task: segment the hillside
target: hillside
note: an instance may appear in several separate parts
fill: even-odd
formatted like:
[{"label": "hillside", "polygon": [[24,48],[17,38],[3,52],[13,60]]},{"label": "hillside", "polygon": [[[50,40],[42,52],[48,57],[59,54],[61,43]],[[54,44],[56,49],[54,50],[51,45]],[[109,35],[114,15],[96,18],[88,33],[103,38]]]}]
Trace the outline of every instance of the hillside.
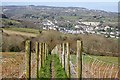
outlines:
[{"label": "hillside", "polygon": [[[83,40],[84,45],[84,49],[86,53],[91,54],[97,55],[101,55],[118,56],[118,46],[118,41],[117,41],[120,35],[118,29],[117,22],[116,24],[117,18],[117,13],[101,11],[102,10],[90,10],[85,8],[73,7],[60,7],[40,6],[35,6],[31,5],[33,6],[3,6],[3,12],[6,18],[2,18],[2,23],[3,23],[2,27],[3,31],[3,39],[5,39],[6,40],[3,45],[3,51],[24,51],[24,45],[26,40],[28,39],[32,40],[32,43],[34,43],[36,41],[43,42],[47,42],[45,43],[49,44],[49,49],[52,50],[55,46],[57,44],[64,42],[70,42],[71,46],[71,53],[76,53],[76,41],[79,40]],[[90,23],[90,25],[87,25],[89,21],[93,20],[94,21]],[[35,51],[35,47],[34,44],[31,45],[33,45],[33,49],[31,50]],[[12,39],[15,39],[17,42],[14,43]],[[83,22],[87,20],[87,24],[86,22]],[[95,25],[91,25],[91,23],[92,23]],[[101,23],[97,25],[96,26],[97,23]],[[95,22],[95,21],[97,21],[99,22]],[[105,45],[102,44],[107,44]]]},{"label": "hillside", "polygon": [[79,34],[98,34],[103,35],[108,38],[119,38],[120,34],[119,32],[118,19],[118,14],[115,12],[108,12],[100,10],[93,10],[80,7],[60,7],[44,6],[40,6],[29,5],[25,6],[3,6],[3,14],[6,15],[7,19],[5,17],[3,20],[3,27],[15,27],[30,28],[39,29],[50,30],[54,30],[59,31],[64,33]]},{"label": "hillside", "polygon": [[1,26],[0,27],[0,43],[1,41],[0,48],[0,60],[3,64],[0,64],[1,74],[0,79],[9,79],[14,80],[18,79],[22,80],[27,79],[31,80],[34,79],[40,80],[45,79],[71,79],[78,79],[82,80],[87,79],[117,79],[119,74],[118,63],[119,50],[120,38],[120,33],[119,31],[120,27],[118,24],[118,18],[117,13],[113,12],[108,12],[100,10],[92,10],[80,7],[61,7],[45,6],[23,5],[21,6],[2,6],[2,16],[0,19]]},{"label": "hillside", "polygon": [[117,22],[117,13],[113,12],[108,12],[100,10],[90,10],[85,8],[77,7],[60,7],[44,6],[37,6],[31,5],[27,6],[3,6],[3,13],[7,15],[10,18],[16,19],[23,20],[33,21],[37,23],[38,22],[37,26],[38,25],[41,23],[41,20],[48,19],[54,21],[54,20],[58,21],[58,25],[61,20],[64,22],[69,21],[72,23],[77,24],[76,21],[86,21],[90,22],[88,21],[92,22],[91,21],[95,22],[98,21],[98,22],[102,21],[106,23],[109,22]]},{"label": "hillside", "polygon": [[[80,35],[68,34],[64,34],[60,32],[51,30],[47,31],[41,31],[39,34],[39,30],[30,29],[30,30],[38,32],[38,34],[29,32],[29,29],[25,28],[24,27],[24,31],[23,28],[12,28],[6,29],[8,28],[4,29],[3,30],[3,46],[2,48],[4,52],[12,52],[16,51],[14,52],[24,51],[25,49],[25,41],[29,39],[32,41],[32,50],[34,53],[35,49],[35,42],[37,41],[42,42],[46,42],[48,45],[50,51],[57,45],[55,44],[59,44],[63,42],[69,42],[71,47],[71,52],[72,54],[76,54],[76,41],[79,40],[83,40],[84,53],[85,52],[89,54],[100,55],[114,56],[118,56],[118,40],[116,39],[109,39],[103,37],[103,36],[88,34],[90,35],[86,35],[78,34]],[[27,32],[23,32],[26,30],[28,30]],[[107,45],[102,45],[105,44]]]}]

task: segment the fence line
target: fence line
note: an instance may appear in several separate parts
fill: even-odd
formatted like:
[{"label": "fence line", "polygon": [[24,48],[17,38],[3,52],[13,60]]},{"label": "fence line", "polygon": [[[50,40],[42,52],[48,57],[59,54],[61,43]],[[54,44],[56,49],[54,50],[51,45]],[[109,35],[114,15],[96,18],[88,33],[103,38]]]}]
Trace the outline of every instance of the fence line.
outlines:
[{"label": "fence line", "polygon": [[[66,42],[68,43],[64,43],[57,45],[60,62],[62,63],[62,66],[66,72],[66,73],[69,79],[70,77],[71,79],[71,68],[70,70],[71,66],[71,64],[72,64],[70,60],[70,43]],[[82,53],[82,45],[83,47],[82,43],[83,45],[82,41],[77,41],[77,58],[76,56],[77,64],[77,70],[76,73],[75,70],[75,69],[72,68],[74,71],[73,70],[73,74],[75,71],[76,74],[77,72],[77,76],[76,77],[81,79],[82,77],[82,57],[81,59]]]},{"label": "fence line", "polygon": [[[55,49],[57,50],[54,52],[58,53],[60,62],[68,77],[69,78],[73,78],[74,75],[74,78],[80,78],[78,79],[82,80],[82,78],[119,78],[117,77],[119,73],[118,66],[118,64],[107,61],[109,62],[107,62],[103,60],[101,60],[85,53],[83,53],[83,42],[78,40],[77,43],[77,49],[75,59],[76,57],[76,64],[72,62],[70,54],[70,43],[66,42],[67,43],[58,44]],[[29,40],[27,40],[25,46],[25,70],[20,74],[19,78],[27,78],[25,79],[29,80],[31,79],[33,74],[31,73],[34,71],[37,71],[33,73],[35,74],[35,78],[37,78],[38,79],[40,74],[39,73],[40,69],[45,66],[45,60],[47,59],[48,53],[48,45],[46,43],[42,43],[36,42],[35,54],[32,54],[31,49],[31,41]],[[34,70],[33,69],[34,67]]]},{"label": "fence line", "polygon": [[[68,52],[70,55],[70,45],[67,41],[67,43],[64,43],[57,45],[58,50],[57,54],[58,53],[60,61],[62,65],[65,70],[68,77],[68,78],[72,78],[74,74],[75,76],[75,78],[80,78],[78,79],[87,78],[119,78],[117,77],[119,72],[118,68],[118,64],[110,62],[111,61],[106,61],[98,59],[99,58],[92,57],[92,56],[85,53],[83,53],[83,42],[78,40],[77,43],[76,61],[76,65],[75,63],[74,65],[70,59],[70,57],[68,57]],[[65,60],[64,58],[65,56]]]},{"label": "fence line", "polygon": [[34,67],[36,72],[36,74],[34,73],[36,76],[34,77],[38,79],[40,74],[39,73],[39,72],[42,66],[43,68],[45,64],[45,60],[47,59],[48,53],[48,48],[46,43],[42,43],[36,42],[36,49],[35,47],[36,51],[35,54],[36,52],[35,60],[34,58],[35,62],[33,60],[33,62],[37,64],[30,64],[32,63],[31,59],[33,56],[31,54],[31,41],[29,40],[27,40],[25,46],[26,46],[25,50],[26,48],[26,56],[25,54],[26,64],[25,62],[26,66],[25,64],[26,69],[25,67],[25,72],[22,73],[24,74],[21,74],[19,78],[27,78],[25,79],[30,80],[32,77],[31,78],[32,74],[32,67]]},{"label": "fence line", "polygon": [[[118,65],[114,63],[106,62],[102,60],[95,58],[87,54],[86,53],[84,59],[85,57],[84,61],[83,59],[84,63],[83,61],[84,64],[82,65],[86,66],[86,64],[88,68],[89,68],[88,72],[92,71],[90,72],[93,72],[91,73],[95,75],[89,77],[94,78],[119,78],[115,75],[118,75],[117,70],[118,72]],[[89,59],[89,61],[87,64],[85,61],[86,58],[87,59]]]}]

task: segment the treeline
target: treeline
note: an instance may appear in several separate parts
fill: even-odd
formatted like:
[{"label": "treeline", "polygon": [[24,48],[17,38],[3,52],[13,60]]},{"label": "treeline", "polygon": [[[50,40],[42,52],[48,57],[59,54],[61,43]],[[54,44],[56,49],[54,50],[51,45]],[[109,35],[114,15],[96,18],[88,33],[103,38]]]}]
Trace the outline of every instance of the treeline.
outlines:
[{"label": "treeline", "polygon": [[69,42],[70,44],[70,49],[71,47],[70,51],[72,51],[69,53],[74,54],[76,54],[76,41],[78,40],[82,40],[83,42],[84,52],[88,53],[89,54],[95,55],[108,56],[118,56],[118,40],[106,38],[102,37],[104,36],[92,35],[77,35],[67,34],[63,34],[59,32],[55,31],[47,31],[45,32],[41,31],[41,33],[36,37],[28,37],[20,35],[11,35],[4,33],[3,34],[3,40],[2,51],[13,52],[18,52],[23,51],[24,53],[25,49],[25,41],[29,39],[32,41],[32,50],[34,53],[35,49],[35,43],[36,41],[43,42],[47,43],[48,45],[49,51],[51,51],[56,45],[57,44],[65,42]]}]

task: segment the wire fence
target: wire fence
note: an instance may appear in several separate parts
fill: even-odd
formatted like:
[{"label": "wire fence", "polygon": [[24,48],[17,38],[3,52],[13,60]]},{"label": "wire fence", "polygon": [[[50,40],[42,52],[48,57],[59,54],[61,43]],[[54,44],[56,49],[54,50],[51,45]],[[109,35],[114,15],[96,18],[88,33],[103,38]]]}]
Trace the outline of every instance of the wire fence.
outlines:
[{"label": "wire fence", "polygon": [[3,54],[2,60],[1,58],[0,60],[2,63],[1,67],[2,66],[3,67],[2,70],[2,79],[7,79],[5,78],[9,79],[7,78],[11,79],[18,78],[25,80],[26,79],[38,79],[39,77],[39,72],[42,65],[42,67],[44,66],[44,62],[42,61],[45,61],[47,56],[48,51],[47,44],[45,43],[40,43],[36,42],[36,53],[33,53],[31,50],[31,44],[29,40],[27,41],[26,42],[26,52],[20,52],[9,53],[7,54],[6,52],[4,56]]},{"label": "wire fence", "polygon": [[[83,78],[81,79],[88,78],[106,78],[112,78],[116,79],[118,78],[119,68],[118,64],[110,61],[106,61],[101,59],[103,57],[98,58],[92,55],[89,55],[83,52],[82,49],[82,42],[81,44],[79,40],[79,46],[77,43],[77,50],[76,55],[70,54],[71,48],[69,43],[60,44],[55,47],[53,52],[59,55],[60,62],[62,65],[62,66],[66,72],[68,78]],[[3,66],[3,70],[2,70],[4,74],[2,74],[3,78],[7,77],[8,78],[14,77],[21,78],[26,78],[26,66],[30,67],[31,78],[36,78],[37,69],[36,56],[39,56],[35,54],[38,52],[34,53],[32,53],[30,57],[31,57],[31,61],[30,59],[31,65],[26,65],[27,59],[26,60],[26,55],[25,53],[19,54],[13,56],[8,59],[8,58],[3,57],[2,61],[3,65],[9,63],[10,65],[6,67],[7,66]],[[48,49],[46,47],[45,49],[45,44],[39,44],[43,47],[40,48],[40,54],[39,60],[37,60],[43,67],[44,62],[42,62],[46,59],[42,59],[48,54]],[[15,60],[14,57],[16,57],[17,58]],[[6,61],[11,61],[10,63]],[[39,49],[37,46],[37,50]],[[20,62],[18,58],[20,58]],[[17,63],[17,59],[18,61],[19,63]],[[37,45],[39,45],[38,43]],[[46,52],[47,54],[45,54]],[[12,65],[13,64],[15,65]]]},{"label": "wire fence", "polygon": [[[105,61],[101,59],[96,58],[90,55],[84,53],[84,55],[82,55],[82,78],[102,78],[117,79],[118,77],[118,73],[119,71],[118,64],[110,62],[111,61]],[[72,60],[75,59],[76,55],[71,55],[70,64],[71,70],[70,68],[71,72],[71,76],[72,78],[76,78],[77,72],[77,65],[76,60]]]},{"label": "wire fence", "polygon": [[[119,62],[113,62],[106,60],[102,59],[103,57],[107,57],[112,58],[108,56],[95,56],[87,54],[82,51],[81,56],[82,54],[82,62],[79,63],[81,64],[79,64],[77,60],[78,58],[78,56],[76,55],[70,54],[70,61],[68,61],[70,65],[70,78],[78,78],[78,70],[80,70],[81,74],[82,74],[81,78],[84,79],[84,78],[91,79],[97,79],[95,78],[100,79],[118,79],[119,68],[118,63]],[[58,53],[60,58],[61,64],[66,64],[65,65],[65,66],[63,65],[63,68],[65,68],[65,71],[67,66],[68,66],[66,61],[67,59],[67,49],[68,47],[63,45],[66,43],[62,44],[61,44],[57,46],[58,50]],[[78,65],[81,65],[80,68],[82,68],[82,69],[78,69]],[[79,48],[81,48],[79,52],[81,51],[82,47]],[[65,55],[65,59],[64,57]],[[67,71],[66,72],[67,74]]]},{"label": "wire fence", "polygon": [[[83,62],[82,63],[83,67],[82,71],[83,69],[83,77],[87,76],[87,78],[117,78],[118,76],[118,70],[119,72],[118,68],[118,64],[113,63],[108,61],[104,61],[96,58],[87,54],[85,54],[83,58]],[[86,61],[87,58],[88,61]]]}]

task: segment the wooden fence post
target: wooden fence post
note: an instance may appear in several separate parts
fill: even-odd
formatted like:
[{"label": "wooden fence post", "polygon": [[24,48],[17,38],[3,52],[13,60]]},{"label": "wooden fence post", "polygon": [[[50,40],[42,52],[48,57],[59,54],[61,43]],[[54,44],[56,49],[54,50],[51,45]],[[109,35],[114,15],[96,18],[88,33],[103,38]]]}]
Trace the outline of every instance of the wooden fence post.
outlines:
[{"label": "wooden fence post", "polygon": [[[120,80],[120,61],[119,63],[120,59],[120,42],[118,42],[118,52],[119,50],[118,59],[118,76],[117,74],[118,80]],[[120,20],[120,19],[119,18],[119,20]],[[120,24],[120,23],[119,22],[119,24]]]},{"label": "wooden fence post", "polygon": [[82,41],[79,41],[78,39],[77,44],[77,78],[80,78],[78,79],[82,80],[82,49],[83,45]]},{"label": "wooden fence post", "polygon": [[31,79],[31,44],[30,40],[27,40],[25,45],[26,57],[26,79],[29,80]]},{"label": "wooden fence post", "polygon": [[41,58],[42,52],[42,43],[39,43],[39,53],[40,51],[39,56],[39,70],[40,70],[42,63],[42,56]]},{"label": "wooden fence post", "polygon": [[65,71],[65,43],[63,43],[62,46],[62,66],[64,69]]},{"label": "wooden fence post", "polygon": [[46,60],[47,53],[46,52],[46,43],[44,43],[44,48],[45,60]]},{"label": "wooden fence post", "polygon": [[46,55],[48,59],[48,45],[46,43]]},{"label": "wooden fence post", "polygon": [[62,55],[63,49],[62,48],[62,44],[60,44],[60,48],[61,60],[61,65],[62,63]]},{"label": "wooden fence post", "polygon": [[44,65],[45,63],[45,43],[43,43],[43,48],[44,60]]},{"label": "wooden fence post", "polygon": [[40,43],[36,42],[36,60],[37,66],[37,70],[36,73],[37,71],[36,75],[37,79],[39,78],[39,44]]},{"label": "wooden fence post", "polygon": [[66,46],[67,50],[66,48],[67,52],[67,60],[66,58],[67,62],[66,60],[67,64],[67,70],[66,70],[68,78],[72,77],[70,75],[70,44],[68,43],[66,43]]},{"label": "wooden fence post", "polygon": [[41,54],[42,62],[42,67],[44,67],[44,57],[45,59],[44,54],[44,43],[42,43],[42,56]]},{"label": "wooden fence post", "polygon": [[41,67],[43,67],[43,43],[41,43],[41,52],[40,50],[41,54]]},{"label": "wooden fence post", "polygon": [[59,53],[58,51],[60,63],[62,63],[61,60],[61,55],[62,57],[61,52],[61,45],[62,44],[58,45],[58,47]]}]

